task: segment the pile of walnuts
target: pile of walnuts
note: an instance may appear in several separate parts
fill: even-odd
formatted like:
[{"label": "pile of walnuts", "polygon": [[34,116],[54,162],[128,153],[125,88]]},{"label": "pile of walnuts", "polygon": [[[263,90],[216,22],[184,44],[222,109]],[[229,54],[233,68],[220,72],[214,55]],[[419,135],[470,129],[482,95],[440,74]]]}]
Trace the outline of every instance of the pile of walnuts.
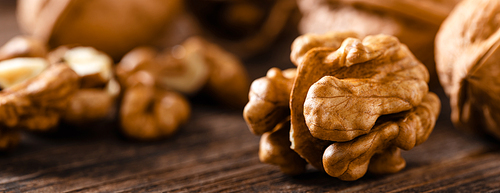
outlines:
[{"label": "pile of walnuts", "polygon": [[292,45],[291,60],[298,68],[281,71],[275,68],[269,70],[266,77],[254,81],[249,96],[250,100],[244,111],[244,117],[253,133],[262,135],[259,156],[262,161],[280,166],[284,173],[295,174],[302,173],[308,163],[332,176],[345,180],[355,180],[363,176],[367,170],[374,173],[393,173],[405,168],[405,161],[400,155],[400,149],[409,150],[425,141],[431,133],[440,111],[440,101],[434,93],[428,91],[429,74],[425,66],[417,60],[405,45],[400,43],[397,38],[385,35],[368,36],[360,40],[355,33],[344,33],[328,33],[324,35],[304,35],[297,38]]},{"label": "pile of walnuts", "polygon": [[142,140],[151,140],[165,138],[175,133],[181,125],[186,123],[190,115],[190,104],[183,94],[191,96],[204,90],[215,98],[230,106],[241,107],[246,103],[249,83],[246,71],[237,58],[217,46],[197,37],[190,38],[180,45],[159,54],[154,48],[139,47],[131,51],[115,66],[112,58],[105,53],[89,47],[66,45],[50,50],[39,38],[19,36],[6,43],[0,50],[0,130],[0,150],[10,149],[20,142],[19,130],[24,129],[34,131],[44,131],[53,129],[62,121],[76,126],[114,118],[117,113],[123,133],[132,138]]}]

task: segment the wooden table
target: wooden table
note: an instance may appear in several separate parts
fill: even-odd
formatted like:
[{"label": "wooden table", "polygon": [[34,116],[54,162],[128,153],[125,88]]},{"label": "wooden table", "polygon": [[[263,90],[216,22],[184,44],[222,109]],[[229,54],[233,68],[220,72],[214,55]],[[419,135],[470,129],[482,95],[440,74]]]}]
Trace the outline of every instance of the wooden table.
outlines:
[{"label": "wooden table", "polygon": [[[285,175],[279,171],[278,167],[261,163],[258,158],[259,137],[250,133],[243,119],[241,110],[225,109],[201,97],[193,98],[193,114],[190,122],[171,138],[160,142],[148,143],[132,142],[123,137],[113,123],[86,126],[79,128],[64,125],[57,133],[47,134],[26,134],[20,147],[11,152],[0,154],[0,191],[11,192],[154,192],[162,191],[175,192],[191,191],[196,192],[254,191],[263,192],[316,192],[331,191],[354,192],[388,192],[392,191],[415,192],[437,191],[442,192],[456,191],[471,192],[500,191],[500,149],[498,143],[493,140],[469,135],[454,129],[449,119],[450,108],[447,100],[442,91],[437,92],[442,97],[443,109],[434,131],[426,142],[403,155],[407,162],[407,167],[402,171],[393,175],[376,176],[368,174],[356,181],[344,182],[311,168],[305,174],[293,177]],[[279,40],[270,52],[253,59],[245,61],[252,79],[263,76],[270,67],[275,66],[283,68],[293,67],[288,58],[290,43],[297,34],[292,34]],[[0,4],[0,45],[19,33],[15,19],[15,2],[2,0]]]}]

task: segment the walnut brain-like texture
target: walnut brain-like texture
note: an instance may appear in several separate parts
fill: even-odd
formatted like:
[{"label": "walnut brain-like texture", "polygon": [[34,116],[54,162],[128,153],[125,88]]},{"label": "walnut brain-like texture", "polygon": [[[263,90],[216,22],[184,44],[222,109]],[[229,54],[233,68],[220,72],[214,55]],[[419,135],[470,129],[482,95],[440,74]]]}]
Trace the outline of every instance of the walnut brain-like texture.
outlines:
[{"label": "walnut brain-like texture", "polygon": [[368,171],[379,174],[394,173],[404,168],[406,162],[400,155],[400,149],[409,150],[425,141],[432,131],[440,111],[440,100],[434,93],[428,92],[429,73],[423,64],[418,61],[404,44],[400,43],[397,38],[385,35],[368,36],[361,41],[354,32],[338,33],[334,32],[322,35],[307,34],[297,38],[292,45],[291,60],[298,68],[282,71],[272,68],[265,77],[253,82],[249,96],[250,100],[245,108],[244,117],[251,131],[256,134],[262,134],[259,156],[261,161],[280,166],[284,173],[297,174],[304,172],[307,163],[341,180],[355,180],[361,177]]}]

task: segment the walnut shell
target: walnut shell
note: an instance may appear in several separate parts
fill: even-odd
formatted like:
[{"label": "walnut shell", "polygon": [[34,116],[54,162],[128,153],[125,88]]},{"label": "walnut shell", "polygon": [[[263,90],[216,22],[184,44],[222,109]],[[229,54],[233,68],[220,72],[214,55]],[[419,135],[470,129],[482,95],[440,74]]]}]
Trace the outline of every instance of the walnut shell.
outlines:
[{"label": "walnut shell", "polygon": [[241,57],[248,57],[263,51],[265,48],[270,46],[282,31],[286,28],[288,23],[293,23],[293,17],[297,15],[295,0],[251,0],[229,1],[209,1],[187,0],[185,5],[193,14],[204,31],[206,36],[226,49]]},{"label": "walnut shell", "polygon": [[451,120],[457,127],[482,132],[486,132],[500,139],[500,98],[497,97],[500,93],[500,82],[497,77],[500,72],[500,19],[500,1],[476,0],[463,0],[453,11],[450,15],[443,23],[436,37],[436,60],[440,81],[450,99],[452,111]]},{"label": "walnut shell", "polygon": [[384,34],[396,36],[402,43],[406,44],[419,60],[426,65],[431,75],[431,83],[437,82],[434,60],[434,38],[441,23],[459,0],[446,0],[442,1],[434,0],[423,0],[419,1],[411,0],[399,0],[395,1],[375,0],[299,0],[298,3],[299,8],[304,15],[299,25],[299,30],[303,33],[316,33],[321,34],[330,31],[353,31],[357,33],[362,37],[369,35]]},{"label": "walnut shell", "polygon": [[21,29],[26,33],[32,35],[45,41],[53,48],[62,45],[78,43],[84,46],[91,46],[110,54],[113,58],[118,59],[127,52],[137,46],[149,43],[155,38],[159,36],[164,26],[170,22],[182,8],[182,1],[178,0],[148,0],[144,1],[130,0],[18,0],[18,19]]}]

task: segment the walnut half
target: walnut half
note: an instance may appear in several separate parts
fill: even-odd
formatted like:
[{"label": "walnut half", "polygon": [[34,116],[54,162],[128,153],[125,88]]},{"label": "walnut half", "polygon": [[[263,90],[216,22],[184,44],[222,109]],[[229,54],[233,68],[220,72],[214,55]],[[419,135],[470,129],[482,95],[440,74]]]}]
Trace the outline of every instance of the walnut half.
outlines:
[{"label": "walnut half", "polygon": [[500,98],[498,97],[500,93],[500,80],[497,78],[500,73],[500,1],[475,0],[465,0],[458,4],[447,19],[443,23],[436,37],[436,61],[438,74],[442,85],[450,99],[452,111],[451,118],[456,127],[489,134],[500,140]]},{"label": "walnut half", "polygon": [[[425,141],[433,129],[440,110],[440,101],[435,94],[428,92],[429,75],[427,69],[416,59],[405,45],[400,43],[397,38],[385,35],[369,36],[361,40],[348,36],[357,36],[353,33],[331,33],[323,35],[305,35],[296,39],[292,46],[292,62],[298,66],[291,92],[284,86],[276,87],[252,86],[251,97],[244,115],[248,125],[254,133],[275,133],[288,116],[283,115],[269,118],[272,112],[283,112],[287,105],[277,105],[276,96],[284,96],[269,93],[288,93],[291,114],[290,147],[286,148],[286,143],[273,143],[275,148],[292,150],[309,163],[332,176],[345,180],[355,180],[361,177],[369,170],[374,173],[394,173],[404,168],[406,162],[400,155],[400,149],[409,150]],[[280,165],[283,171],[295,174],[304,170],[304,164],[293,158],[289,158],[287,162],[277,161],[284,158],[274,154],[274,159],[261,161]],[[268,72],[268,78],[273,85],[284,78],[270,78]],[[263,93],[252,99],[252,92]],[[266,109],[262,113],[253,108]],[[261,143],[261,149],[268,146]],[[247,112],[257,112],[255,116]],[[258,84],[261,79],[253,83]],[[257,101],[270,101],[265,103]]]}]

